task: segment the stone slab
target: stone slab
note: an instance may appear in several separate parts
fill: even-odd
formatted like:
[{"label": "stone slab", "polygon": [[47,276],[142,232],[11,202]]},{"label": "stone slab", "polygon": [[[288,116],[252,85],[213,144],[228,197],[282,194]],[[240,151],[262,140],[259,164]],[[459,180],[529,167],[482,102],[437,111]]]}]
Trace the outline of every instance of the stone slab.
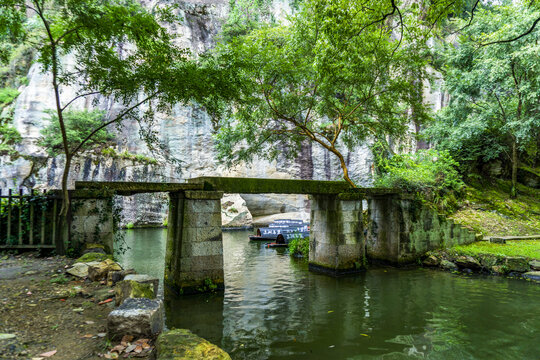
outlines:
[{"label": "stone slab", "polygon": [[154,300],[143,298],[129,298],[124,301],[122,305],[109,314],[107,320],[107,327],[108,337],[113,340],[119,339],[126,335],[132,335],[137,338],[142,337],[146,338],[155,336],[163,330],[164,322],[164,312],[162,300]]}]

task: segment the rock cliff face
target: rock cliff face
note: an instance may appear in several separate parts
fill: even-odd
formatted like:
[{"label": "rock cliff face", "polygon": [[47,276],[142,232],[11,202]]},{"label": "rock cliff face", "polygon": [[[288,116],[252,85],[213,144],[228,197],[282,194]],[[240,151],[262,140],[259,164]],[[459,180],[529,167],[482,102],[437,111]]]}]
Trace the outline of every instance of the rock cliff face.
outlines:
[{"label": "rock cliff face", "polygon": [[[154,165],[142,164],[129,160],[102,158],[91,155],[78,157],[72,168],[70,181],[81,180],[112,181],[166,181],[175,182],[194,177],[215,175],[230,176],[334,180],[341,178],[341,170],[338,161],[318,145],[305,144],[300,155],[294,162],[282,159],[272,162],[260,160],[231,169],[225,169],[217,163],[212,147],[212,125],[209,117],[202,109],[195,106],[176,106],[171,116],[160,116],[157,121],[160,138],[174,156],[182,161],[181,167],[165,162]],[[20,89],[21,93],[15,105],[14,124],[24,139],[17,149],[20,153],[34,157],[34,162],[20,158],[12,163],[8,163],[6,158],[0,159],[0,188],[23,186],[35,186],[39,188],[59,188],[63,166],[63,158],[46,159],[45,151],[36,145],[41,129],[49,122],[45,110],[54,108],[54,99],[49,75],[41,72],[38,65],[33,65],[28,75],[29,82],[27,86]],[[178,32],[180,43],[196,52],[201,52],[213,46],[214,40],[227,16],[229,0],[191,0],[187,1],[176,1],[184,21],[182,25],[172,30]],[[126,222],[141,223],[162,223],[165,217],[166,203],[163,196],[142,195],[129,198],[119,198],[118,202],[124,212]],[[278,212],[297,211],[304,206],[305,198],[292,196],[280,197],[282,204],[277,204],[275,198],[264,196],[244,196],[247,206],[260,216]],[[372,157],[368,148],[364,146],[345,153],[352,177],[362,186],[371,183]],[[138,126],[136,122],[128,123],[117,131],[118,153],[125,150],[137,154],[149,154],[148,149],[138,135]],[[283,17],[290,11],[289,0],[274,0],[272,7],[275,17]],[[97,107],[110,113],[118,112],[118,105],[106,99],[96,99]],[[74,105],[80,109],[96,107],[91,99],[81,100]],[[161,1],[144,1],[144,5],[151,9]],[[61,90],[66,97],[75,93],[75,89],[67,88]],[[69,65],[70,59],[66,57],[65,62]]]}]

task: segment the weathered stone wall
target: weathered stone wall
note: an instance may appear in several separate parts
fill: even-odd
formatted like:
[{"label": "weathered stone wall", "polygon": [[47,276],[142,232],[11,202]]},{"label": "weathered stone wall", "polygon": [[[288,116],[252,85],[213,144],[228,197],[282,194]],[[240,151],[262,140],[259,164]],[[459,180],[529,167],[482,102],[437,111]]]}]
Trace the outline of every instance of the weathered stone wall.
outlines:
[{"label": "weathered stone wall", "polygon": [[112,254],[113,250],[114,227],[113,222],[113,207],[112,196],[97,197],[93,198],[85,197],[79,197],[75,195],[71,198],[72,206],[72,217],[70,233],[70,245],[78,249],[82,249],[86,243],[94,243],[104,245],[106,252]]},{"label": "weathered stone wall", "polygon": [[312,195],[310,199],[311,205],[310,240],[309,265],[311,270],[327,272],[336,275],[344,273],[357,272],[363,268],[365,256],[365,242],[363,233],[362,210],[362,200],[341,199],[339,195]]},{"label": "weathered stone wall", "polygon": [[165,272],[164,281],[167,286],[175,292],[184,294],[208,291],[208,286],[223,290],[224,286],[223,259],[223,249],[221,225],[221,204],[222,192],[212,191],[187,191],[183,193],[170,193],[170,202],[166,251],[165,260]]},{"label": "weathered stone wall", "polygon": [[428,251],[460,244],[475,242],[475,233],[456,224],[451,220],[427,207],[422,205],[419,201],[401,195],[370,197],[368,201],[368,208],[369,224],[366,241],[367,255],[369,259],[381,260],[393,263],[404,263],[413,262]]}]

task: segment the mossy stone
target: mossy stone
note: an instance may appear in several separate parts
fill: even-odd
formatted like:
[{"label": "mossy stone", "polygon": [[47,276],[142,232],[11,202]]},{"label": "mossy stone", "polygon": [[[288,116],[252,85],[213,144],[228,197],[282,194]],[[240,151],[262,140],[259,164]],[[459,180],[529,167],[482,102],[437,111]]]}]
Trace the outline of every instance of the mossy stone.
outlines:
[{"label": "mossy stone", "polygon": [[157,360],[178,360],[182,359],[187,360],[231,360],[230,356],[223,350],[217,346],[198,336],[186,329],[174,329],[160,334],[156,342]]},{"label": "mossy stone", "polygon": [[78,263],[95,262],[95,261],[100,262],[101,262],[108,259],[113,261],[113,256],[109,254],[104,254],[95,252],[91,252],[83,255],[74,262]]},{"label": "mossy stone", "polygon": [[506,266],[509,271],[520,272],[526,272],[530,270],[528,261],[526,258],[518,257],[507,257],[506,260]]},{"label": "mossy stone", "polygon": [[130,280],[122,280],[117,283],[115,287],[115,300],[117,306],[122,304],[126,299],[131,298],[142,298],[155,299],[156,295],[153,289],[153,285],[150,283],[140,283],[136,281]]}]

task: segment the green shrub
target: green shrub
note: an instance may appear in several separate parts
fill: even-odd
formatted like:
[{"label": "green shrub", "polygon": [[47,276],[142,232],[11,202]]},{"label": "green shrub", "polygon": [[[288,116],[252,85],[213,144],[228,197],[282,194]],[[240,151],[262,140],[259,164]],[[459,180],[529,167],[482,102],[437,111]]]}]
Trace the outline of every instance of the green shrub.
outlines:
[{"label": "green shrub", "polygon": [[54,277],[50,280],[50,283],[55,284],[65,284],[71,281],[62,274],[59,275]]},{"label": "green shrub", "polygon": [[130,222],[131,223],[127,223],[126,225],[126,229],[132,229],[134,228],[134,224]]},{"label": "green shrub", "polygon": [[126,150],[120,153],[113,148],[106,148],[101,150],[101,154],[104,156],[113,158],[114,159],[118,159],[129,160],[140,163],[151,165],[157,165],[158,161],[154,158],[151,158],[141,154],[135,154],[131,153]]},{"label": "green shrub", "polygon": [[[104,116],[104,112],[99,110],[87,111],[86,110],[68,111],[64,112],[64,119],[68,144],[71,150],[81,143],[94,129],[103,124]],[[55,112],[50,112],[51,119],[50,124],[41,131],[41,137],[38,144],[46,149],[50,156],[55,156],[63,152],[63,148],[62,137],[58,117]],[[86,143],[85,148],[89,149],[109,144],[114,140],[114,136],[105,128],[99,131]]]},{"label": "green shrub", "polygon": [[305,258],[306,260],[309,256],[309,237],[305,237],[307,238],[296,238],[291,240],[288,245],[289,251],[291,256],[301,256]]},{"label": "green shrub", "polygon": [[6,88],[0,88],[0,111],[6,106],[10,104],[16,99],[20,92],[16,89],[8,87],[4,87]]},{"label": "green shrub", "polygon": [[376,155],[376,164],[379,172],[375,180],[375,186],[383,187],[398,188],[410,193],[415,193],[421,199],[434,206],[441,211],[452,211],[457,205],[457,198],[465,186],[458,172],[458,164],[447,151],[430,150],[420,150],[414,154],[396,154],[390,157],[384,157]]}]

